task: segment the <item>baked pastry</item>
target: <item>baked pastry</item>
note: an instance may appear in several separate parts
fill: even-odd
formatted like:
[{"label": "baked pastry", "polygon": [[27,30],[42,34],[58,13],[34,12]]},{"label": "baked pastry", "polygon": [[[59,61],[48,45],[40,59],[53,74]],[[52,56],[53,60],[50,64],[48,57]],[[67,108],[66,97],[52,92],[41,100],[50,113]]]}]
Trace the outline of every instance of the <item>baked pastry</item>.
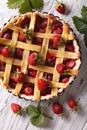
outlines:
[{"label": "baked pastry", "polygon": [[81,64],[79,47],[77,43],[76,37],[70,28],[68,24],[51,14],[42,13],[38,12],[28,12],[30,13],[23,14],[16,17],[11,20],[1,29],[0,34],[0,76],[2,80],[2,86],[14,94],[24,98],[27,99],[35,100],[40,101],[38,100],[48,99],[58,95],[59,92],[62,92],[63,89],[67,88],[74,78],[78,74],[78,70]]}]

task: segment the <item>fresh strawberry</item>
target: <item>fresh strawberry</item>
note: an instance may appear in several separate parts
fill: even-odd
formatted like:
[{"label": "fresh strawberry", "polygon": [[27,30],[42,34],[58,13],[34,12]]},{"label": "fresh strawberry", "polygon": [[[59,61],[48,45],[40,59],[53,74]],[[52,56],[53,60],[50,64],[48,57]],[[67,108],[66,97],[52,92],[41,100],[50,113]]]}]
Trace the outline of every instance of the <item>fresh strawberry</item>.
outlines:
[{"label": "fresh strawberry", "polygon": [[31,87],[26,87],[24,90],[25,95],[29,95],[32,94],[33,90],[33,88]]},{"label": "fresh strawberry", "polygon": [[12,38],[11,37],[10,33],[5,33],[3,36],[3,38],[8,39]]},{"label": "fresh strawberry", "polygon": [[54,103],[53,105],[53,109],[52,107],[54,113],[59,115],[63,114],[63,108],[61,104],[59,103]]},{"label": "fresh strawberry", "polygon": [[19,114],[21,111],[21,106],[15,103],[12,103],[11,106],[12,111],[16,114]]},{"label": "fresh strawberry", "polygon": [[10,56],[11,52],[11,48],[10,45],[5,47],[2,49],[2,54],[5,58],[6,57]]},{"label": "fresh strawberry", "polygon": [[56,11],[62,14],[66,13],[65,12],[65,4],[62,3],[56,0],[57,1],[56,5],[55,9],[56,7]]},{"label": "fresh strawberry", "polygon": [[26,40],[26,36],[25,36],[23,31],[20,31],[19,36],[19,40],[21,41],[25,41]]},{"label": "fresh strawberry", "polygon": [[76,100],[73,98],[71,98],[70,100],[69,98],[68,105],[71,109],[76,110],[78,106]]},{"label": "fresh strawberry", "polygon": [[47,59],[54,57],[56,57],[56,53],[54,53],[48,52],[47,55]]},{"label": "fresh strawberry", "polygon": [[68,79],[70,78],[66,77],[62,79],[62,83],[66,83],[70,80]]},{"label": "fresh strawberry", "polygon": [[72,69],[76,64],[75,60],[71,59],[67,61],[67,68]]},{"label": "fresh strawberry", "polygon": [[62,74],[63,73],[65,69],[65,65],[61,63],[59,64],[57,64],[56,69],[58,72],[58,73]]},{"label": "fresh strawberry", "polygon": [[31,53],[28,59],[28,63],[32,65],[36,65],[37,63],[37,53],[33,52],[34,53]]},{"label": "fresh strawberry", "polygon": [[62,34],[63,29],[64,28],[60,27],[58,28],[52,32],[55,34]]},{"label": "fresh strawberry", "polygon": [[42,91],[48,88],[48,84],[46,80],[42,79],[39,79],[38,82],[38,88],[41,92]]},{"label": "fresh strawberry", "polygon": [[25,78],[25,74],[22,72],[16,72],[14,78],[14,80],[18,83],[23,83]]},{"label": "fresh strawberry", "polygon": [[57,48],[58,43],[59,43],[61,38],[60,35],[54,35],[53,40],[53,48]]}]

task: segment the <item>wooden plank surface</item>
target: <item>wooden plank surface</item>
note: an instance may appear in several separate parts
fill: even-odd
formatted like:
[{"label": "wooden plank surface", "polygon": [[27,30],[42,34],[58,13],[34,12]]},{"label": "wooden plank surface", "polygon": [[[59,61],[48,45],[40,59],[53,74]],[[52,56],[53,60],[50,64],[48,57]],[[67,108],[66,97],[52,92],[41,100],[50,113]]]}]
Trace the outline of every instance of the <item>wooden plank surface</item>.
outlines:
[{"label": "wooden plank surface", "polygon": [[[32,126],[32,125],[29,121],[29,117],[24,117],[13,115],[12,111],[10,109],[10,104],[13,102],[17,103],[22,105],[22,107],[25,107],[30,104],[37,105],[37,102],[27,101],[23,100],[25,99],[20,99],[17,97],[9,93],[4,89],[0,85],[0,130],[87,130],[87,50],[84,44],[84,42],[81,34],[78,33],[75,28],[72,21],[72,16],[76,15],[80,15],[80,11],[82,6],[85,5],[87,6],[87,0],[63,0],[66,5],[67,9],[66,14],[64,15],[58,14],[55,10],[55,1],[53,0],[45,0],[45,4],[43,10],[41,11],[45,12],[52,13],[56,16],[58,16],[63,19],[70,24],[76,34],[79,41],[79,44],[81,48],[81,51],[82,65],[81,65],[79,74],[75,80],[69,87],[69,88],[62,93],[56,98],[52,99],[54,100],[42,101],[41,104],[43,106],[47,114],[53,117],[53,120],[50,120],[46,118],[44,125],[42,127],[38,127]],[[18,14],[17,10],[9,10],[6,6],[6,1],[8,0],[0,0],[0,28],[2,27],[4,23],[5,23],[12,17]],[[54,101],[58,101],[63,104],[65,113],[64,117],[62,118],[56,115],[52,112],[52,104]],[[67,101],[71,96],[75,97],[75,99],[79,102],[80,106],[80,108],[77,113],[71,112],[70,112],[68,107],[67,105]]]}]

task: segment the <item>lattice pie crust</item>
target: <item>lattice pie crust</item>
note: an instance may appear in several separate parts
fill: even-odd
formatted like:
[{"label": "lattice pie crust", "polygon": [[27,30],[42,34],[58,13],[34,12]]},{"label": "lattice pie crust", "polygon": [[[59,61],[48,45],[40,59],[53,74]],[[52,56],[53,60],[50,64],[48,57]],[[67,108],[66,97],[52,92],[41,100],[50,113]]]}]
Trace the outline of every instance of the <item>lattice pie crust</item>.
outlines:
[{"label": "lattice pie crust", "polygon": [[[26,99],[37,100],[37,101],[45,99],[48,99],[58,95],[59,92],[63,92],[61,91],[69,86],[69,85],[73,80],[75,76],[77,76],[79,68],[81,63],[80,58],[79,46],[77,45],[77,41],[75,36],[70,28],[68,24],[67,24],[62,20],[49,14],[37,12],[30,12],[16,17],[8,22],[1,30],[0,33],[0,44],[5,45],[9,45],[7,44],[12,43],[10,44],[13,49],[12,51],[14,55],[14,53],[16,48],[18,48],[23,49],[23,53],[21,61],[20,59],[13,58],[13,56],[9,57],[5,57],[0,54],[0,60],[6,63],[4,72],[0,70],[0,76],[2,80],[2,86],[13,93],[13,94],[17,95]],[[34,90],[33,94],[29,95],[25,95],[24,93],[21,93],[21,90],[23,86],[23,83],[17,83],[14,89],[10,84],[9,86],[9,79],[13,79],[13,75],[11,71],[12,65],[21,66],[21,71],[25,73],[26,73],[27,68],[30,69],[36,70],[37,72],[35,77],[30,76],[26,76],[26,82],[32,83],[34,88]],[[62,28],[63,30],[61,34],[56,34],[57,35],[61,35],[61,37],[65,43],[67,43],[67,41],[72,41],[73,43],[74,49],[75,47],[74,52],[67,51],[65,48],[66,48],[66,44],[65,44],[61,46],[60,45],[57,49],[49,48],[49,42],[51,38],[52,40],[55,34],[51,31],[52,27],[52,25],[55,20],[57,21],[57,20],[61,22],[62,24]],[[36,52],[43,56],[44,60],[46,60],[46,56],[48,51],[51,53],[56,54],[55,66],[54,67],[52,66],[42,65],[38,65],[32,66],[34,65],[29,65],[27,61],[30,53],[32,51]],[[63,63],[64,59],[71,59],[75,60],[76,64],[74,67],[67,72],[67,75],[69,75],[69,81],[65,83],[62,83],[60,80],[61,74],[57,72],[56,67],[57,64],[59,63]],[[24,29],[20,26],[20,25],[27,16],[30,20],[30,22],[28,28],[32,30],[32,36],[34,36],[30,39],[27,39],[26,42],[20,41],[18,39],[19,32]],[[38,83],[37,85],[38,79],[45,79],[44,75],[44,71],[45,73],[49,73],[53,75],[52,80],[48,80],[49,84],[50,89],[51,87],[51,92],[47,94],[43,95],[41,95],[40,91],[38,88]],[[36,17],[39,16],[42,18],[47,19],[47,24],[45,32],[41,32],[35,31]],[[8,29],[10,29],[12,32],[12,39],[7,39],[3,38],[3,36],[4,32]],[[38,37],[43,39],[42,44],[43,45],[32,44],[32,41],[33,37],[39,38]]]}]

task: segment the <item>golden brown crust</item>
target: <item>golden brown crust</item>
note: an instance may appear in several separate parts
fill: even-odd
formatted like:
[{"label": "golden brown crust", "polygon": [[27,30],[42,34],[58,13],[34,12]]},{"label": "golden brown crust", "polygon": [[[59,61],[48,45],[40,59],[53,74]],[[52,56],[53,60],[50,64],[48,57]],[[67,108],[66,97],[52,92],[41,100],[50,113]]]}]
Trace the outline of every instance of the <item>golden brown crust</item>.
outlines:
[{"label": "golden brown crust", "polygon": [[[37,85],[38,79],[44,78],[43,76],[44,72],[47,72],[53,74],[53,78],[52,81],[48,81],[49,83],[49,87],[51,87],[51,93],[49,97],[57,96],[58,92],[59,89],[63,89],[67,88],[68,84],[69,83],[60,83],[59,78],[60,80],[60,75],[57,71],[56,69],[56,65],[59,63],[63,63],[63,59],[65,58],[70,59],[76,59],[74,60],[80,59],[80,52],[78,51],[73,52],[65,51],[65,45],[62,46],[58,48],[58,50],[49,49],[48,47],[49,43],[49,40],[53,38],[55,34],[52,34],[51,31],[51,26],[53,22],[54,18],[60,20],[52,15],[45,14],[38,12],[33,13],[31,12],[14,18],[14,19],[7,23],[0,32],[0,43],[3,43],[1,44],[6,45],[10,43],[12,48],[14,48],[13,51],[14,53],[15,49],[15,48],[19,48],[24,49],[23,55],[23,59],[22,60],[14,59],[10,57],[7,58],[3,57],[0,53],[0,59],[6,63],[6,65],[5,72],[0,72],[0,76],[1,78],[4,77],[3,82],[3,86],[9,90],[9,86],[8,83],[10,78],[13,78],[13,74],[10,74],[12,65],[16,65],[21,66],[21,71],[25,73],[27,68],[29,68],[37,70],[37,74],[35,78],[27,76],[26,77],[26,81],[29,82],[33,83],[35,84],[34,89],[34,95],[32,98],[32,100],[36,100],[38,101],[42,99],[40,92],[38,89],[38,83]],[[35,37],[43,38],[43,41],[42,46],[39,46],[32,44],[31,45],[32,39],[27,41],[27,44],[23,42],[17,40],[18,38],[18,34],[22,29],[23,28],[19,27],[21,22],[25,19],[26,16],[30,17],[31,19],[29,27],[29,29],[32,29],[32,35]],[[56,60],[55,67],[46,66],[38,65],[34,66],[30,65],[29,66],[27,60],[30,52],[31,50],[39,53],[43,56],[44,60],[46,60],[46,56],[48,51],[54,53],[56,57]],[[46,31],[45,33],[35,32],[34,33],[35,22],[36,16],[37,14],[42,17],[47,18],[48,20]],[[66,24],[62,19],[61,21],[63,24],[63,31],[61,36],[65,42],[68,40],[73,40],[75,39],[75,35],[73,33],[70,29],[68,24]],[[5,39],[1,37],[4,31],[8,28],[12,30],[13,30],[12,39],[12,40]],[[15,95],[19,95],[23,85],[22,83],[17,83],[16,87],[12,91]],[[70,76],[75,76],[78,74],[78,70],[76,69],[70,69],[67,74],[72,75]],[[59,35],[58,33],[57,35]],[[78,67],[79,69],[79,66]]]}]

